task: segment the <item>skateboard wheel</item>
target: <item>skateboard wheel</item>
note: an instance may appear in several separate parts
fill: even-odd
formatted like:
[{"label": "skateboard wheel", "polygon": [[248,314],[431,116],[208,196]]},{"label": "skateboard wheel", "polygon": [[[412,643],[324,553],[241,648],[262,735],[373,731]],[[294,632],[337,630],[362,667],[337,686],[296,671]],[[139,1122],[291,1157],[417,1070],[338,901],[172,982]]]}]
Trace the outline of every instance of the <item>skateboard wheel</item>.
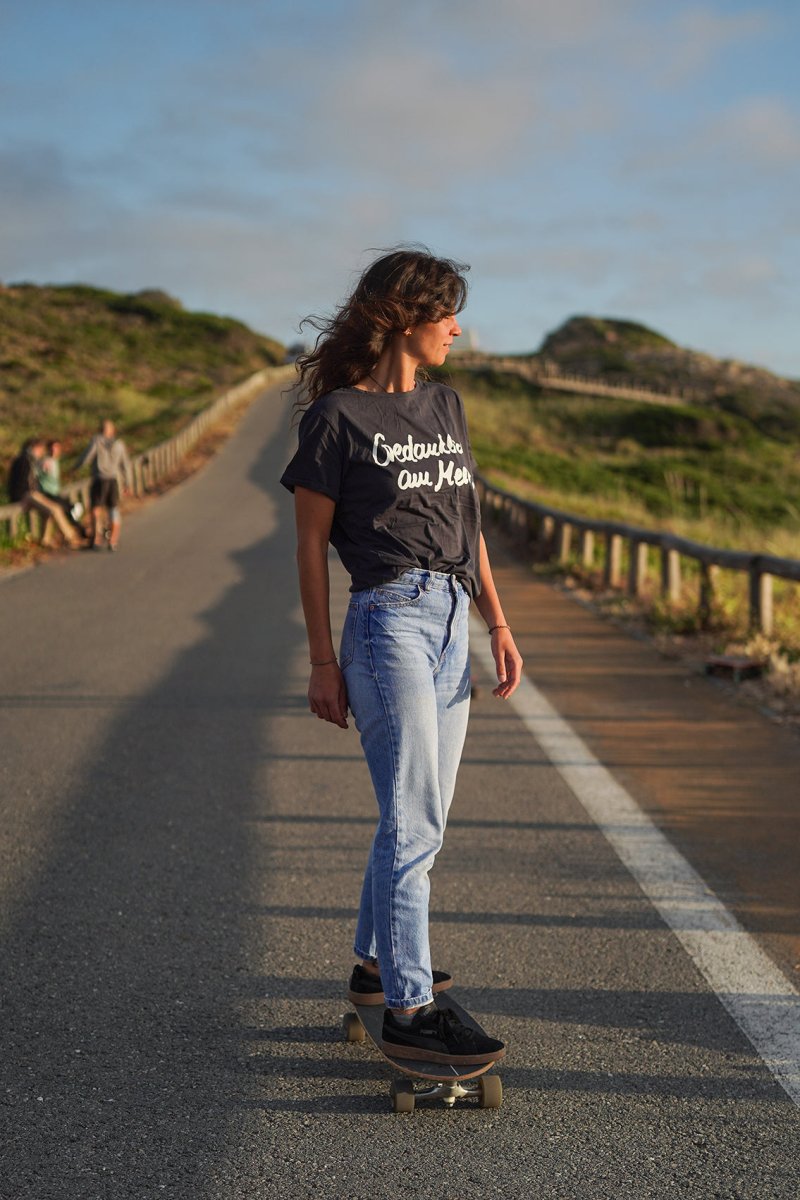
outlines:
[{"label": "skateboard wheel", "polygon": [[503,1095],[502,1082],[498,1075],[484,1075],[479,1080],[479,1108],[497,1109],[501,1107]]},{"label": "skateboard wheel", "polygon": [[366,1034],[364,1027],[356,1013],[347,1013],[343,1019],[343,1027],[345,1038],[348,1043],[360,1043],[365,1040]]},{"label": "skateboard wheel", "polygon": [[410,1113],[414,1111],[415,1105],[415,1096],[413,1084],[410,1081],[404,1080],[393,1081],[390,1088],[390,1093],[393,1101],[394,1111],[399,1113],[403,1112]]}]

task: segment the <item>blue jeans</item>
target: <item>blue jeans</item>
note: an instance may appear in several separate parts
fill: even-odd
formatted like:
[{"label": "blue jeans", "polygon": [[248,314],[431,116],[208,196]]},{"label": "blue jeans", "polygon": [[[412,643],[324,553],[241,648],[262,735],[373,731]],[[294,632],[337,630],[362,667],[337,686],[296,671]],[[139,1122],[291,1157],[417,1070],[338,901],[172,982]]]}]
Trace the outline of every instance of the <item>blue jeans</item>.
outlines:
[{"label": "blue jeans", "polygon": [[416,1007],[433,999],[428,927],[429,873],[442,842],[466,731],[469,708],[468,593],[455,576],[411,568],[392,582],[353,594],[343,628],[340,657],[350,708],[359,733],[377,798],[379,818],[364,879],[355,940],[355,954],[379,965],[387,1007],[398,1009]]}]

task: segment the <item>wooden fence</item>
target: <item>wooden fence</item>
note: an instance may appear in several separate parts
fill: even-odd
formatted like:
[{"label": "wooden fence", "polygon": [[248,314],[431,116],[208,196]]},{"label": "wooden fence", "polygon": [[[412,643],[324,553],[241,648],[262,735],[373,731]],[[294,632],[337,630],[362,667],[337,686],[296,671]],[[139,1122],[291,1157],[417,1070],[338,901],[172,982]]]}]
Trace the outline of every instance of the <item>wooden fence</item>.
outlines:
[{"label": "wooden fence", "polygon": [[563,373],[556,363],[535,357],[528,359],[520,357],[483,355],[476,351],[463,350],[451,359],[451,365],[466,370],[490,369],[518,375],[543,389],[667,406],[675,406],[704,401],[703,390],[692,387],[688,382],[677,385],[670,391],[633,378],[626,381],[605,382],[593,376]]},{"label": "wooden fence", "polygon": [[715,578],[719,568],[747,573],[750,627],[770,636],[773,628],[773,578],[780,578],[800,582],[800,561],[764,554],[715,548],[674,535],[611,521],[586,518],[521,498],[492,486],[478,475],[476,483],[485,515],[497,521],[524,550],[539,561],[552,560],[565,563],[575,554],[586,568],[601,566],[605,587],[625,589],[632,596],[641,596],[651,567],[649,548],[656,551],[661,595],[676,602],[681,596],[681,561],[687,559],[697,563],[699,577],[698,614],[701,627],[708,626],[713,606]]},{"label": "wooden fence", "polygon": [[[213,402],[174,436],[132,458],[132,492],[135,497],[143,496],[161,480],[174,471],[203,434],[212,427],[230,410],[271,384],[295,379],[296,368],[292,365],[265,368],[227,391]],[[41,517],[34,511],[25,514],[20,504],[0,505],[0,533],[14,538],[21,532],[23,522],[27,522],[31,535],[38,538],[41,534]],[[62,493],[74,501],[80,500],[88,511],[90,504],[91,480],[87,478],[66,485]]]}]

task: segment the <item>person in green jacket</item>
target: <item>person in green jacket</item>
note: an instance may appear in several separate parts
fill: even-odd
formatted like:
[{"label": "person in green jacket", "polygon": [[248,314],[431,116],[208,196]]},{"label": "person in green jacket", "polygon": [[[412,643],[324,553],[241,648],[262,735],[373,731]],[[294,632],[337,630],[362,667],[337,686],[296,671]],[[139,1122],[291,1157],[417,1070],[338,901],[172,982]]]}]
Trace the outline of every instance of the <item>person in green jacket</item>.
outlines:
[{"label": "person in green jacket", "polygon": [[42,493],[59,504],[73,528],[85,539],[86,533],[80,521],[84,506],[79,500],[74,501],[68,496],[62,494],[61,473],[61,460],[63,445],[59,440],[53,439],[47,442],[47,454],[37,462],[37,472],[39,487]]}]

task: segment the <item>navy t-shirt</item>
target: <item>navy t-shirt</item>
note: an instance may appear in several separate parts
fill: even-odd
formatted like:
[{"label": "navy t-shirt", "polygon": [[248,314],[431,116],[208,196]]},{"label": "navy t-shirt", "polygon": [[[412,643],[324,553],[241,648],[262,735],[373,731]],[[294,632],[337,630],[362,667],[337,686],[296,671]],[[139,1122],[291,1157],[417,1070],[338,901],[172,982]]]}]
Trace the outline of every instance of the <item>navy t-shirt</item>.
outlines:
[{"label": "navy t-shirt", "polygon": [[280,480],[291,492],[298,485],[328,495],[336,504],[330,539],[352,579],[351,591],[366,589],[395,578],[411,567],[454,574],[462,580],[473,599],[480,591],[479,568],[480,509],[474,482],[476,468],[470,447],[462,401],[453,389],[437,382],[423,382],[410,392],[370,393],[354,388],[340,388],[319,398],[305,412],[299,424],[299,447]]}]

